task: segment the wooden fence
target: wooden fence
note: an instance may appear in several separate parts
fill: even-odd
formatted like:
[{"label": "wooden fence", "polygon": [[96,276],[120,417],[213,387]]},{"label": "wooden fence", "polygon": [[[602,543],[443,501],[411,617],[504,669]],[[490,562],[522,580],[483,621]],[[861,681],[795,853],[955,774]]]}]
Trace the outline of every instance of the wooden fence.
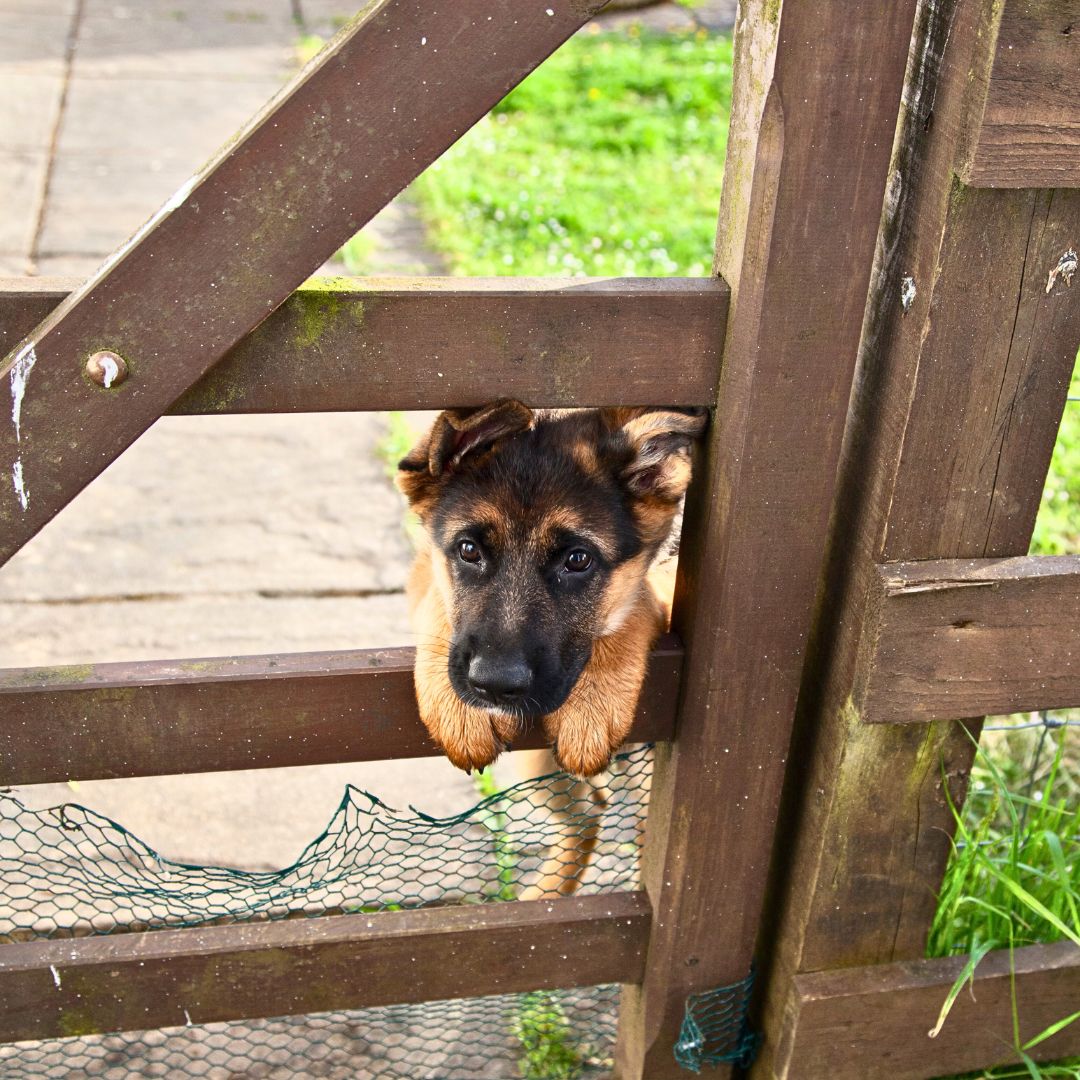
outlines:
[{"label": "wooden fence", "polygon": [[[624,983],[616,1068],[623,1079],[685,1076],[672,1054],[689,995],[741,980],[758,957],[764,1042],[753,1074],[782,1077],[926,1077],[1007,1057],[1009,958],[992,955],[979,970],[976,995],[934,1041],[925,1038],[958,964],[920,959],[952,832],[941,772],[961,800],[980,711],[1079,703],[1077,672],[1067,664],[1077,615],[1077,561],[1025,556],[1080,334],[1080,284],[1047,277],[1080,231],[1080,99],[1073,88],[1080,38],[1079,0],[903,0],[855,6],[838,0],[748,0],[740,9],[733,109],[713,280],[429,281],[298,287],[337,247],[602,5],[598,0],[378,0],[88,283],[4,282],[0,312],[15,421],[0,426],[0,559],[7,559],[163,413],[418,408],[482,403],[492,383],[535,406],[708,405],[715,415],[687,509],[674,632],[657,647],[633,737],[658,741],[640,893],[140,933],[0,946],[0,1039],[137,1028],[603,982]],[[407,649],[0,672],[0,783],[418,756],[428,747],[412,701]],[[1034,1032],[1076,1006],[1080,958],[1070,945],[1021,952],[1015,978],[1024,1024]],[[124,357],[129,377],[106,390],[86,376],[86,359],[102,348]],[[1038,1047],[1045,1056],[1080,1050],[1080,1024]]]}]

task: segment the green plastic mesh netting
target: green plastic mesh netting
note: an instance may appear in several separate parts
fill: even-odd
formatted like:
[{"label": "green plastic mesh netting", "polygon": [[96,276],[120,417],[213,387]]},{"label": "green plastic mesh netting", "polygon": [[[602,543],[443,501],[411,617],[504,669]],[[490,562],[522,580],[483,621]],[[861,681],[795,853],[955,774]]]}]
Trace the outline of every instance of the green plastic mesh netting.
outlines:
[{"label": "green plastic mesh netting", "polygon": [[760,1036],[749,1027],[748,1012],[754,981],[752,972],[740,982],[689,996],[686,1003],[683,1022],[674,1049],[675,1060],[683,1068],[696,1074],[703,1068],[727,1063],[746,1068],[754,1061]]},{"label": "green plastic mesh netting", "polygon": [[593,1080],[610,1075],[619,988],[610,986],[576,990],[550,991],[256,1021],[212,1024],[135,1033],[52,1040],[0,1047],[0,1074],[7,1080],[82,1077],[104,1080],[128,1080],[132,1077],[196,1077],[208,1080],[327,1078],[336,1080]]},{"label": "green plastic mesh netting", "polygon": [[391,808],[351,785],[328,826],[289,867],[266,872],[183,864],[162,857],[116,822],[76,804],[32,812],[11,796],[0,797],[0,942],[289,917],[512,899],[527,889],[554,896],[557,877],[550,876],[555,861],[573,869],[582,860],[579,895],[636,888],[638,832],[644,820],[651,763],[649,746],[619,755],[602,789],[558,773],[521,783],[492,795],[461,815],[442,819]]},{"label": "green plastic mesh netting", "polygon": [[[292,865],[271,873],[183,864],[162,857],[119,824],[77,804],[32,812],[11,796],[0,796],[0,943],[210,924],[553,896],[566,873],[578,877],[580,895],[638,888],[637,850],[647,805],[652,758],[650,746],[620,754],[602,785],[579,782],[559,773],[519,783],[450,818],[431,818],[414,809],[398,811],[350,785],[330,823]],[[561,1080],[607,1075],[613,1046],[617,987],[545,992],[118,1035],[83,1037],[0,1047],[0,1075],[6,1078],[63,1077],[199,1076],[222,1080],[237,1077],[378,1077]]]}]

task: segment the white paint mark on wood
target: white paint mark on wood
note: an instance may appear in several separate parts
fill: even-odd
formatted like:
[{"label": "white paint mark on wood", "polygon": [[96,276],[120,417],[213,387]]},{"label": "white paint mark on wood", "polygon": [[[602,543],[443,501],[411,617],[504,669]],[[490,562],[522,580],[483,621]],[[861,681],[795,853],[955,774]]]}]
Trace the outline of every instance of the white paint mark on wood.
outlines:
[{"label": "white paint mark on wood", "polygon": [[1056,266],[1051,269],[1049,273],[1045,293],[1050,293],[1059,280],[1067,287],[1071,286],[1072,279],[1078,268],[1078,256],[1076,250],[1071,248],[1063,253]]},{"label": "white paint mark on wood", "polygon": [[21,458],[17,458],[12,467],[12,477],[14,489],[19,500],[21,506],[24,511],[28,508],[29,500],[29,494],[25,486]]},{"label": "white paint mark on wood", "polygon": [[103,385],[106,389],[110,388],[119,373],[118,365],[113,357],[107,355],[102,357],[100,361],[104,376]]},{"label": "white paint mark on wood", "polygon": [[159,218],[177,209],[187,200],[195,186],[198,179],[197,175],[189,178],[165,203],[156,216]]},{"label": "white paint mark on wood", "polygon": [[[17,446],[21,444],[21,411],[30,374],[37,360],[34,342],[30,342],[19,352],[10,370],[9,378],[12,401],[12,420],[15,430]],[[29,495],[25,482],[21,454],[18,454],[12,468],[12,480],[14,489],[24,513],[28,507]]]},{"label": "white paint mark on wood", "polygon": [[903,310],[906,314],[909,311],[916,297],[917,293],[916,282],[912,276],[907,275],[902,278],[901,285],[901,302]]},{"label": "white paint mark on wood", "polygon": [[12,418],[15,429],[17,441],[21,441],[21,411],[29,376],[37,360],[35,349],[35,344],[31,342],[23,348],[17,356],[10,370],[10,384],[12,400]]}]

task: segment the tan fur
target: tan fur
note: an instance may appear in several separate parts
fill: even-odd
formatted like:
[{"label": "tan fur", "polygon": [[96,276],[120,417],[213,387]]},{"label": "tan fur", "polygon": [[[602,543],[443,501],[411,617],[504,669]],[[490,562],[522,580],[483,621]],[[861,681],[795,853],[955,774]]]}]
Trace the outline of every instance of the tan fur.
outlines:
[{"label": "tan fur", "polygon": [[649,649],[663,628],[663,611],[648,585],[618,631],[595,640],[591,658],[566,702],[555,712],[544,718],[544,730],[553,742],[556,759],[565,770],[576,776],[591,776],[603,770],[630,730],[647,665]]},{"label": "tan fur", "polygon": [[[591,658],[564,705],[542,721],[549,738],[559,741],[556,756],[559,765],[574,775],[589,776],[601,771],[630,730],[646,669],[649,650],[667,623],[664,609],[646,578],[643,558],[627,563],[606,597],[612,608],[600,616],[605,619],[630,599],[629,609],[614,632],[596,638]],[[466,706],[452,689],[447,670],[447,651],[453,632],[444,590],[439,579],[446,579],[441,557],[426,547],[418,553],[410,575],[407,594],[415,625],[424,628],[417,646],[415,681],[420,716],[438,744],[456,766],[464,769],[483,768],[492,763],[517,733],[519,723],[508,715]]]}]

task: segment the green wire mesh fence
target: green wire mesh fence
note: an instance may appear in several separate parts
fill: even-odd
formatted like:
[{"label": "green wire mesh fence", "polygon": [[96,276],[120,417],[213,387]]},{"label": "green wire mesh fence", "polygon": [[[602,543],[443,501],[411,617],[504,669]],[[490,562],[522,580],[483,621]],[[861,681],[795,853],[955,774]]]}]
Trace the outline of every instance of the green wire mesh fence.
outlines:
[{"label": "green wire mesh fence", "polygon": [[692,995],[687,999],[683,1021],[674,1049],[675,1059],[682,1068],[698,1074],[702,1068],[728,1063],[745,1069],[753,1062],[761,1037],[750,1028],[748,1019],[754,976],[752,971],[746,978],[737,983]]},{"label": "green wire mesh fence", "polygon": [[611,1075],[619,987],[606,986],[575,990],[549,991],[255,1021],[211,1024],[134,1033],[51,1040],[0,1047],[0,1074],[7,1080],[78,1077],[96,1080],[128,1080],[132,1077],[285,1080],[313,1077],[343,1080],[594,1080]]},{"label": "green wire mesh fence", "polygon": [[644,820],[651,763],[651,748],[642,747],[619,756],[603,785],[576,781],[562,772],[526,781],[490,796],[460,815],[443,819],[391,808],[351,785],[328,826],[289,867],[271,873],[183,864],[162,857],[116,822],[76,804],[32,812],[11,796],[0,797],[0,942],[339,913],[558,895],[558,883],[569,874],[578,879],[578,895],[636,888],[638,835]]},{"label": "green wire mesh fence", "polygon": [[[271,873],[186,864],[164,858],[115,821],[75,804],[34,812],[10,795],[0,796],[0,943],[226,923],[556,896],[571,876],[580,895],[638,888],[637,852],[647,804],[652,762],[650,746],[620,754],[602,783],[577,781],[561,772],[516,784],[454,817],[434,818],[413,809],[398,811],[350,785],[329,825],[290,866]],[[220,1080],[238,1077],[303,1077],[575,1080],[607,1075],[613,1050],[618,987],[514,995],[229,1024],[196,1025],[175,1030],[78,1037],[0,1047],[0,1075],[6,1078],[65,1077],[197,1076]]]}]

